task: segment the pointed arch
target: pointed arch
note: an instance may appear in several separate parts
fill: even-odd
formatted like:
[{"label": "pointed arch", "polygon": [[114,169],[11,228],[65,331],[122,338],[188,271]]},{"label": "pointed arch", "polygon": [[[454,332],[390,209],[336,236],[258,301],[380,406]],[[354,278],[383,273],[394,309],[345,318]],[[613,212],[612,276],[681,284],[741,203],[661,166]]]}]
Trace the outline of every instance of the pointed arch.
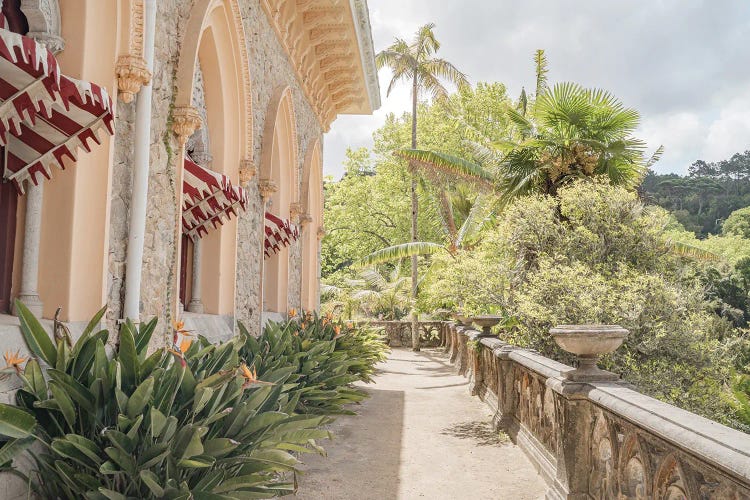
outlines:
[{"label": "pointed arch", "polygon": [[[206,136],[211,136],[210,151],[203,151],[205,160],[202,166],[223,174],[239,185],[239,170],[241,163],[252,155],[252,128],[251,87],[244,29],[237,0],[196,0],[191,10],[182,40],[177,69],[175,108],[195,108],[194,91],[200,68],[202,72],[203,94],[205,105],[200,114],[204,114],[200,126],[206,129]],[[195,251],[192,258],[186,258],[191,248],[182,249],[183,244],[190,246],[182,235],[181,213],[177,213],[175,242],[182,257],[174,265],[179,268],[175,275],[183,278],[172,285],[179,289],[181,282],[190,283],[196,275],[199,290],[193,290],[191,285],[185,285],[191,294],[183,293],[186,303],[192,297],[201,296],[203,310],[209,314],[234,315],[237,253],[237,218],[232,218],[219,229],[210,232],[200,240],[200,252]],[[176,195],[182,208],[182,160],[185,152],[183,147],[176,156],[179,191]],[[177,301],[180,295],[179,290],[174,295]]]},{"label": "pointed arch", "polygon": [[[267,203],[266,210],[282,218],[290,218],[290,205],[299,201],[299,192],[296,122],[290,87],[285,86],[276,89],[268,106],[263,133],[260,172],[260,180],[271,180],[277,188]],[[263,281],[263,311],[285,313],[288,307],[288,295],[290,276],[290,256],[289,247],[285,247],[278,253],[264,260]]]},{"label": "pointed arch", "polygon": [[302,196],[301,201],[302,209],[307,217],[307,223],[304,228],[303,233],[301,298],[303,308],[307,310],[317,310],[319,305],[320,269],[319,255],[320,251],[320,243],[318,237],[318,228],[323,227],[323,209],[324,203],[321,141],[318,137],[308,147],[303,168]]}]

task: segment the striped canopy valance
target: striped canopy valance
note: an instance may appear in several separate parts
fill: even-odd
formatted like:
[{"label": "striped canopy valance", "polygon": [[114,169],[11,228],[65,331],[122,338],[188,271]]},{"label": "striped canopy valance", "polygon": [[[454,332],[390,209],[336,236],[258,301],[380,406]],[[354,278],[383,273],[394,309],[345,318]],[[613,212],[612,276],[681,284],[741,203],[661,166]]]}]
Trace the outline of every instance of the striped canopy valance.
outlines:
[{"label": "striped canopy valance", "polygon": [[42,178],[51,179],[53,167],[65,169],[65,157],[70,161],[76,161],[80,149],[90,151],[92,143],[99,144],[98,132],[103,129],[113,135],[112,102],[106,90],[95,84],[74,79],[63,75],[53,54],[41,44],[29,37],[14,33],[6,28],[5,18],[0,14],[0,144],[4,149],[4,179],[14,182],[19,192],[24,193],[26,180],[38,185]]}]

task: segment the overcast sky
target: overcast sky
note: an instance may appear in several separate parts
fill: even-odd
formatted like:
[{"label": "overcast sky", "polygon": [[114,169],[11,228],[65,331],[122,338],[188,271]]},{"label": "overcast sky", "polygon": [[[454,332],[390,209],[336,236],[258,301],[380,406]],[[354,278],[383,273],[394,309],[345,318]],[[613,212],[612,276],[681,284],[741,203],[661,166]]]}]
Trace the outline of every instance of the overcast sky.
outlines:
[{"label": "overcast sky", "polygon": [[[588,87],[601,87],[614,93],[628,106],[638,109],[642,117],[640,136],[654,149],[663,143],[665,152],[655,171],[684,173],[695,159],[719,160],[750,148],[750,0],[369,0],[375,51],[383,50],[397,36],[410,40],[419,25],[434,21],[436,35],[443,46],[438,54],[452,62],[474,82],[499,81],[507,85],[510,97],[517,98],[522,86],[533,87],[534,78],[532,56],[536,49],[545,49],[549,63],[549,82],[574,81]],[[401,85],[388,97],[384,96],[391,74],[385,69],[379,72],[383,106],[371,116],[339,116],[326,136],[324,166],[325,174],[340,177],[346,147],[372,146],[372,132],[382,125],[387,112],[401,113],[410,107],[408,86]]]}]

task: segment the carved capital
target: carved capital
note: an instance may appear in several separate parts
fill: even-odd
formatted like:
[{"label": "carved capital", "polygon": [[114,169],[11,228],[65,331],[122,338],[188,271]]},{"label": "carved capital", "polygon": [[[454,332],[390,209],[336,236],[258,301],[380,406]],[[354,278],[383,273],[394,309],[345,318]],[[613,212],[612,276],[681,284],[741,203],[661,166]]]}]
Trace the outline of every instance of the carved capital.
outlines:
[{"label": "carved capital", "polygon": [[290,219],[295,223],[299,223],[299,217],[302,213],[301,203],[297,202],[290,203],[289,214],[290,212]]},{"label": "carved capital", "polygon": [[309,214],[305,213],[301,213],[299,216],[299,224],[303,227],[307,226],[311,221],[312,223],[312,218]]},{"label": "carved capital", "polygon": [[257,170],[252,160],[246,159],[240,162],[239,176],[241,185],[246,185],[256,174]]},{"label": "carved capital", "polygon": [[258,185],[258,189],[261,196],[265,203],[274,193],[278,191],[278,186],[276,182],[270,179],[260,179]]},{"label": "carved capital", "polygon": [[177,137],[181,147],[185,145],[190,136],[201,126],[202,122],[200,114],[198,110],[191,106],[180,106],[173,109],[173,121],[172,130]]},{"label": "carved capital", "polygon": [[130,55],[123,55],[118,58],[115,70],[116,72],[120,99],[126,103],[132,102],[136,93],[138,93],[141,87],[146,84],[151,80],[151,74],[147,67],[146,62],[142,57]]}]

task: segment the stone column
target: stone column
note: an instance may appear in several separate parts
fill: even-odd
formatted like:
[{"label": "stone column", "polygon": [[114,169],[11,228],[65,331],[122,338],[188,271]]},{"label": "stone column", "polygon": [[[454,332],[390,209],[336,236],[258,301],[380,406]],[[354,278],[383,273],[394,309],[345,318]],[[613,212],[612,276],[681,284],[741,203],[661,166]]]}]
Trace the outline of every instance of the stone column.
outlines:
[{"label": "stone column", "polygon": [[204,311],[204,307],[201,300],[201,287],[202,245],[201,239],[199,238],[193,242],[193,258],[191,294],[191,299],[186,309],[190,312],[202,314]]},{"label": "stone column", "polygon": [[29,184],[26,195],[26,205],[21,283],[18,299],[28,307],[30,311],[38,317],[42,316],[43,305],[38,293],[38,278],[43,196],[43,184],[33,185]]}]

